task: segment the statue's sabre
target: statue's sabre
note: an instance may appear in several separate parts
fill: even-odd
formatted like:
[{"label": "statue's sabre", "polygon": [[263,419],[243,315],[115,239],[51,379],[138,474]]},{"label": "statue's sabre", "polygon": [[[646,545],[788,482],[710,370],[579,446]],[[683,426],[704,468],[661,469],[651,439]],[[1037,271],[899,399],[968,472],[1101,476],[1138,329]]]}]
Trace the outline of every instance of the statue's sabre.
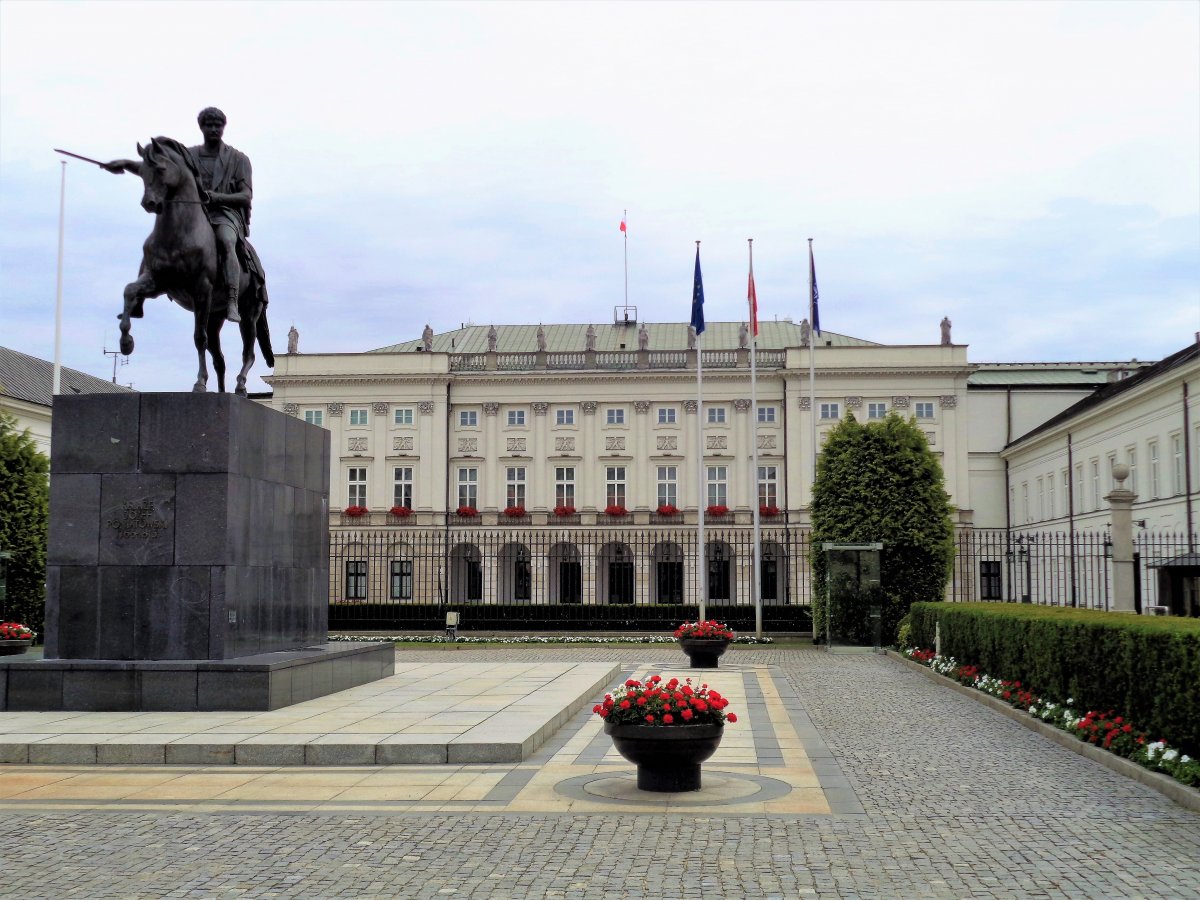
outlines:
[{"label": "statue's sabre", "polygon": [[96,160],[68,151],[56,148],[53,148],[55,152],[94,164],[103,168],[106,164]]}]

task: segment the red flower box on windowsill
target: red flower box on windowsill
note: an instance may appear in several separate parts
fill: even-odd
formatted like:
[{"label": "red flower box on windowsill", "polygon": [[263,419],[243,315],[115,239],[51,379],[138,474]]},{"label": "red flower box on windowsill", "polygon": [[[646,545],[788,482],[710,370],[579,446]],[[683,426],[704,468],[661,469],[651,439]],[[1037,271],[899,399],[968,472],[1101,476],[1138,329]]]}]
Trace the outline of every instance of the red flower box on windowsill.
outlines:
[{"label": "red flower box on windowsill", "polygon": [[504,509],[503,514],[509,518],[524,518],[527,514],[525,508],[521,506],[511,506]]},{"label": "red flower box on windowsill", "polygon": [[344,509],[343,514],[348,517],[355,518],[363,517],[369,515],[369,509],[364,506],[352,505]]},{"label": "red flower box on windowsill", "polygon": [[462,518],[473,518],[479,515],[478,511],[475,507],[463,505],[457,508],[456,515]]},{"label": "red flower box on windowsill", "polygon": [[674,504],[661,504],[656,511],[660,517],[673,517],[679,515],[680,511]]},{"label": "red flower box on windowsill", "polygon": [[706,507],[706,515],[713,517],[723,517],[729,513],[729,509],[726,505],[714,504]]},{"label": "red flower box on windowsill", "polygon": [[555,516],[562,517],[572,516],[576,514],[576,507],[569,505],[557,505],[553,511]]},{"label": "red flower box on windowsill", "polygon": [[760,505],[760,516],[770,518],[776,517],[780,515],[780,511],[779,507],[773,504],[768,505]]},{"label": "red flower box on windowsill", "polygon": [[621,517],[628,515],[628,511],[625,506],[613,504],[606,507],[604,511],[606,515],[614,518]]}]

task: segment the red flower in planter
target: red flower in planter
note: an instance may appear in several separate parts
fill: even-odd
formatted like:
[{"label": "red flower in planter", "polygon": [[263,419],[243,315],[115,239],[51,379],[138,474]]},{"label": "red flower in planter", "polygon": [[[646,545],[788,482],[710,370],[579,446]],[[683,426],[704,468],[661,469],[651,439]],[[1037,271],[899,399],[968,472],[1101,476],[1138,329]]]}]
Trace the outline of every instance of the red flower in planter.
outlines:
[{"label": "red flower in planter", "polygon": [[706,511],[707,515],[714,517],[721,517],[727,515],[729,511],[728,506],[721,504],[715,504],[707,506]]},{"label": "red flower in planter", "polygon": [[576,511],[575,507],[570,505],[559,505],[554,508],[554,514],[559,517],[565,517],[574,515]]},{"label": "red flower in planter", "polygon": [[34,638],[34,632],[26,626],[22,624],[14,622],[5,622],[0,624],[0,639],[9,640],[19,640]]},{"label": "red flower in planter", "polygon": [[[605,697],[603,702],[593,707],[593,713],[615,724],[634,724],[658,727],[677,727],[690,724],[719,724],[738,721],[736,714],[723,712],[729,703],[715,691],[710,690],[706,684],[694,689],[689,682],[685,685],[676,678],[661,684],[661,676],[655,676],[643,683],[632,679]],[[671,700],[674,694],[692,697],[692,704],[672,705]]]},{"label": "red flower in planter", "polygon": [[780,510],[778,506],[773,504],[768,504],[766,505],[760,505],[760,516],[765,517],[775,517],[780,514]]},{"label": "red flower in planter", "polygon": [[343,514],[348,517],[356,518],[368,515],[369,510],[366,506],[352,505],[344,509]]},{"label": "red flower in planter", "polygon": [[503,512],[506,517],[513,518],[520,518],[526,516],[526,511],[524,507],[520,506],[510,506],[505,508]]},{"label": "red flower in planter", "polygon": [[627,515],[628,511],[623,505],[615,504],[605,507],[605,514],[612,517],[619,517]]},{"label": "red flower in planter", "polygon": [[413,510],[409,507],[403,506],[392,506],[389,511],[390,515],[401,518],[405,518],[409,517],[413,514]]},{"label": "red flower in planter", "polygon": [[464,505],[457,508],[456,513],[459,517],[468,518],[478,517],[478,511],[475,507]]},{"label": "red flower in planter", "polygon": [[657,515],[665,517],[671,517],[679,515],[679,510],[674,504],[662,504],[657,509]]},{"label": "red flower in planter", "polygon": [[734,640],[735,632],[728,625],[712,620],[703,622],[685,622],[675,630],[674,635],[675,639],[684,638],[723,638],[729,640]]}]

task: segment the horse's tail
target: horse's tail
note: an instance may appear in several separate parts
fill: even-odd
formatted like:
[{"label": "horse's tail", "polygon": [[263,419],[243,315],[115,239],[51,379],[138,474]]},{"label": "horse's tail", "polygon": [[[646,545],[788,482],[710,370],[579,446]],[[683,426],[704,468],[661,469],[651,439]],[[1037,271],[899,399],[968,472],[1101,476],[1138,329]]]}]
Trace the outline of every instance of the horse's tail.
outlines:
[{"label": "horse's tail", "polygon": [[264,362],[269,366],[274,366],[275,360],[272,348],[267,317],[267,310],[265,304],[256,322],[256,334],[259,346],[263,356]]}]

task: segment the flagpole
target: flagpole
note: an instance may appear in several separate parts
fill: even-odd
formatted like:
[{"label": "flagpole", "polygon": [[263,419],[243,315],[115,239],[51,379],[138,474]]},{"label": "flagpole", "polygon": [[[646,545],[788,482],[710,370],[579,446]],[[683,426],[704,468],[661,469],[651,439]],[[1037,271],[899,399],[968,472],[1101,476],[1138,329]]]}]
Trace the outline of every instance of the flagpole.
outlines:
[{"label": "flagpole", "polygon": [[817,414],[815,387],[815,350],[818,336],[814,305],[814,280],[815,270],[813,261],[812,238],[808,239],[810,258],[809,303],[810,344],[809,349],[809,378],[810,420],[812,455],[812,480],[809,491],[810,525],[813,496],[817,471],[818,448],[817,443]]},{"label": "flagpole", "polygon": [[[706,505],[704,470],[705,455],[704,438],[704,411],[702,398],[703,338],[704,325],[702,317],[696,330],[697,396],[697,426],[698,538],[697,571],[696,575],[698,602],[698,617],[701,622],[706,621],[706,592],[705,575],[707,571],[707,557],[705,539],[705,503]],[[696,240],[696,283],[700,292],[701,316],[703,302],[699,260],[700,241]],[[692,317],[694,328],[696,321],[696,287],[694,286],[693,308]]]},{"label": "flagpole", "polygon": [[622,229],[624,249],[624,287],[625,307],[628,308],[628,242],[627,219],[627,209],[623,211],[622,225]]},{"label": "flagpole", "polygon": [[65,191],[66,163],[64,159],[61,163],[60,200],[56,289],[55,327],[54,361],[52,383],[52,396],[60,393],[61,381],[61,344],[62,322],[62,296],[65,214]]},{"label": "flagpole", "polygon": [[756,389],[756,349],[758,329],[756,293],[753,276],[753,238],[748,240],[749,252],[749,274],[748,297],[750,319],[751,425],[751,462],[750,483],[753,530],[754,538],[750,577],[751,590],[755,605],[755,621],[756,637],[762,639],[762,622],[763,616],[761,582],[761,533],[760,500],[757,489],[758,485],[758,409]]}]

